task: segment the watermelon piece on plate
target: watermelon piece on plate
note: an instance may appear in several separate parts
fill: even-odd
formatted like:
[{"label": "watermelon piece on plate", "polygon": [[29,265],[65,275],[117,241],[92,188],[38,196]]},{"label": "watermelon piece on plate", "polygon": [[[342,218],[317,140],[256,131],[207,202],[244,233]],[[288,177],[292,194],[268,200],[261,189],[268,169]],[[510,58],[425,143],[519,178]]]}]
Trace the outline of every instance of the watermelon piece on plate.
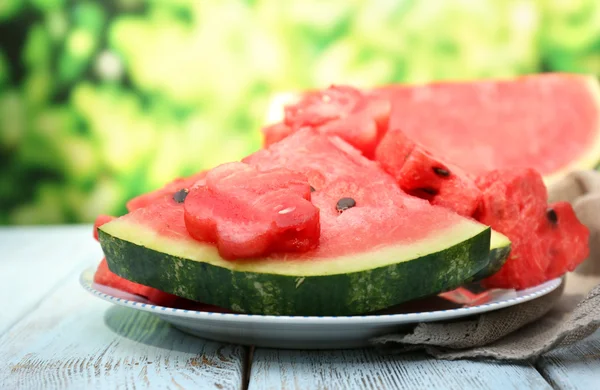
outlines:
[{"label": "watermelon piece on plate", "polygon": [[433,204],[448,208],[464,216],[471,216],[478,206],[481,199],[481,192],[472,179],[458,167],[442,161],[408,138],[402,131],[394,129],[387,132],[376,149],[375,160],[379,162],[384,170],[393,176],[402,190],[412,195],[428,200]]},{"label": "watermelon piece on plate", "polygon": [[169,307],[182,303],[183,299],[174,295],[167,293],[151,287],[136,283],[119,276],[111,271],[105,258],[100,263],[94,275],[94,283],[113,288],[136,295],[140,296],[157,305]]},{"label": "watermelon piece on plate", "polygon": [[558,202],[550,205],[546,211],[546,217],[538,227],[538,234],[543,237],[549,254],[550,260],[546,273],[547,280],[561,276],[567,272],[572,271],[585,259],[589,257],[589,237],[590,233],[587,227],[579,221],[571,205],[566,202]]},{"label": "watermelon piece on plate", "polygon": [[588,256],[589,252],[588,242],[589,230],[577,220],[571,206],[567,202],[547,206],[547,192],[540,174],[531,168],[520,170],[495,170],[477,178],[476,182],[482,191],[483,196],[481,205],[475,215],[477,220],[504,234],[511,240],[512,246],[511,253],[500,271],[482,281],[486,287],[523,289],[537,285],[572,270]]},{"label": "watermelon piece on plate", "polygon": [[387,100],[372,96],[350,86],[332,86],[326,89],[306,92],[295,103],[284,105],[284,112],[283,121],[263,127],[265,147],[282,139],[303,128],[310,128],[320,133],[331,135],[337,135],[363,152],[365,156],[372,157],[377,144],[387,129],[388,119],[390,111],[390,104]]},{"label": "watermelon piece on plate", "polygon": [[575,169],[594,169],[600,160],[600,86],[595,76],[558,73],[547,73],[519,77],[511,79],[429,83],[421,85],[392,85],[376,89],[372,92],[391,101],[392,109],[389,120],[390,128],[399,128],[410,138],[434,154],[474,175],[478,175],[494,169],[532,168],[543,174],[545,183],[550,183]]},{"label": "watermelon piece on plate", "polygon": [[[99,227],[100,242],[112,271],[125,278],[182,297],[239,312],[280,315],[344,315],[372,312],[420,297],[456,288],[488,265],[490,249],[490,228],[402,192],[391,177],[347,143],[336,137],[329,137],[309,129],[301,129],[285,139],[244,159],[243,163],[263,172],[286,169],[302,175],[314,189],[309,200],[319,211],[320,233],[318,245],[307,251],[272,252],[263,256],[232,260],[222,258],[216,245],[193,238],[184,220],[187,207],[200,207],[204,200],[187,196],[182,204],[165,197]],[[219,191],[247,205],[258,196],[251,191],[233,191],[225,182]],[[261,177],[252,171],[252,187],[266,193],[276,189],[268,175]],[[230,224],[224,231],[240,240],[247,236],[247,227],[236,231],[236,224]]]},{"label": "watermelon piece on plate", "polygon": [[311,202],[311,188],[305,176],[287,169],[276,169],[260,172],[252,166],[239,162],[224,164],[211,170],[202,181],[192,187],[186,199],[184,216],[187,229],[191,236],[197,240],[215,244],[223,258],[230,259],[248,258],[268,255],[272,252],[305,252],[318,246],[320,232],[319,219],[319,211]]}]

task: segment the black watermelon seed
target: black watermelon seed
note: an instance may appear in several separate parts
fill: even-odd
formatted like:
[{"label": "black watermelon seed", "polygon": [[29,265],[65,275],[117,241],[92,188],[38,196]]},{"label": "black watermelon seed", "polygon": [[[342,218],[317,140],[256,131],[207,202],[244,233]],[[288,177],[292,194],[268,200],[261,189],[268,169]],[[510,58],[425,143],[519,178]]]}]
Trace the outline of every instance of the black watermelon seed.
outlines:
[{"label": "black watermelon seed", "polygon": [[436,175],[443,177],[447,177],[450,175],[450,171],[446,169],[438,167],[434,167],[433,170]]},{"label": "black watermelon seed", "polygon": [[312,186],[310,186],[310,192],[315,192],[316,191],[314,187]]},{"label": "black watermelon seed", "polygon": [[338,212],[342,212],[346,210],[355,206],[356,206],[356,202],[354,199],[347,197],[343,198],[337,201],[336,208]]},{"label": "black watermelon seed", "polygon": [[437,191],[435,189],[426,187],[425,188],[421,188],[417,190],[422,192],[430,195],[437,195]]},{"label": "black watermelon seed", "polygon": [[185,200],[189,192],[190,191],[186,188],[184,188],[174,193],[173,198],[177,203],[183,203]]},{"label": "black watermelon seed", "polygon": [[558,215],[557,215],[555,210],[551,208],[548,208],[546,212],[546,216],[550,223],[551,222],[553,224],[557,224],[558,222]]}]

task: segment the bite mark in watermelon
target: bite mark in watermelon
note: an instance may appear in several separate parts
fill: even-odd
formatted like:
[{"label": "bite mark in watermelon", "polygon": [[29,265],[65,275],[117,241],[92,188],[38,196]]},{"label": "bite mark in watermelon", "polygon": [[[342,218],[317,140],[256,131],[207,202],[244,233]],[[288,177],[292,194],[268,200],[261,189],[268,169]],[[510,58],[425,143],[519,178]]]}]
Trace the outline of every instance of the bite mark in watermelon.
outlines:
[{"label": "bite mark in watermelon", "polygon": [[492,171],[477,178],[476,182],[483,194],[482,203],[475,215],[476,219],[509,237],[512,244],[511,253],[501,270],[483,281],[486,287],[523,289],[534,286],[572,270],[588,256],[589,252],[588,242],[589,230],[578,221],[570,204],[566,203],[547,204],[547,192],[540,174],[531,168],[520,170],[500,170]]},{"label": "bite mark in watermelon", "polygon": [[250,258],[268,255],[272,252],[305,252],[318,246],[320,232],[319,219],[319,211],[311,202],[311,188],[304,175],[282,168],[259,172],[256,168],[240,162],[224,164],[209,171],[205,178],[192,187],[186,199],[184,216],[187,229],[191,236],[197,240],[215,244],[223,258],[230,259]]},{"label": "bite mark in watermelon", "polygon": [[[314,190],[310,201],[318,208],[321,228],[319,246],[306,252],[272,253],[266,256],[238,261],[225,260],[214,245],[196,240],[190,235],[185,222],[185,209],[194,198],[188,195],[183,205],[163,197],[144,208],[138,209],[99,228],[102,248],[112,269],[120,276],[186,298],[241,312],[284,315],[342,315],[371,312],[419,297],[456,288],[487,265],[490,246],[490,228],[419,199],[408,195],[398,188],[392,177],[383,172],[376,163],[363,157],[360,152],[336,137],[327,137],[309,129],[301,129],[289,137],[246,158],[243,162],[255,168],[260,172],[284,168],[304,175]],[[353,198],[355,205],[340,213],[335,207],[342,198]],[[256,198],[249,190],[238,194],[243,201]],[[260,187],[262,181],[256,178],[256,184]],[[273,181],[266,180],[265,188]]]}]

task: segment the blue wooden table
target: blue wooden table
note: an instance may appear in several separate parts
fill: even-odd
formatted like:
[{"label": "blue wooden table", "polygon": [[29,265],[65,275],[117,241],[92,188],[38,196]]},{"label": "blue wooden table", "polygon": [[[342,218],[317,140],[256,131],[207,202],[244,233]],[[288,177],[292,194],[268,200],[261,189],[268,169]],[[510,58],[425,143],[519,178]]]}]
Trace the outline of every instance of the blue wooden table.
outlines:
[{"label": "blue wooden table", "polygon": [[99,262],[102,254],[98,245],[91,239],[91,226],[0,228],[0,351],[0,389],[136,389],[140,388],[205,389],[402,389],[600,389],[600,332],[576,346],[550,354],[534,365],[467,361],[437,361],[420,354],[397,356],[381,356],[371,350],[315,351],[299,351],[256,349],[207,341],[186,335],[150,314],[112,305],[89,294],[78,285],[78,276],[82,270]]}]

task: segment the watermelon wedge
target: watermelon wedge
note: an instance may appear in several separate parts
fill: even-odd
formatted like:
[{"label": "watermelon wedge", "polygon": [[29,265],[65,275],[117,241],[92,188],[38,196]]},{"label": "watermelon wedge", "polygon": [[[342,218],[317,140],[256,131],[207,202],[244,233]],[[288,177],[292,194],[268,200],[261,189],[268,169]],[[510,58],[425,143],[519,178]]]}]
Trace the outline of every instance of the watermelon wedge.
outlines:
[{"label": "watermelon wedge", "polygon": [[[351,146],[337,137],[324,136],[314,129],[303,128],[281,141],[244,159],[244,164],[260,172],[288,169],[302,175],[311,187],[309,195],[286,183],[282,190],[301,204],[306,201],[318,208],[320,228],[317,246],[296,251],[264,245],[261,234],[265,229],[262,219],[248,224],[250,206],[254,207],[263,194],[269,194],[266,203],[260,200],[259,210],[267,203],[278,213],[296,206],[285,204],[284,210],[269,202],[282,188],[274,186],[271,176],[263,177],[249,170],[253,182],[243,191],[237,192],[219,177],[239,179],[237,171],[246,167],[225,167],[225,175],[208,176],[194,184],[211,192],[210,199],[193,197],[193,188],[181,203],[172,196],[164,196],[98,228],[100,241],[111,270],[121,277],[182,297],[241,312],[280,315],[345,315],[372,312],[420,297],[454,289],[488,266],[490,251],[490,228],[402,192],[391,177]],[[221,228],[196,240],[190,233],[186,213],[205,216],[208,221],[194,220],[194,229],[204,229],[212,223],[221,223]],[[236,246],[241,241],[255,250],[253,258],[224,259],[219,252]],[[195,208],[210,201],[219,209],[208,216]],[[301,221],[298,216],[311,215],[303,212],[286,221],[295,229]],[[237,202],[230,214],[221,206],[223,201]],[[505,249],[508,245],[505,236],[498,246]]]},{"label": "watermelon wedge", "polygon": [[512,244],[512,250],[503,267],[496,273],[483,280],[484,286],[492,288],[509,288],[522,289],[534,286],[574,270],[589,254],[589,231],[576,217],[571,205],[565,202],[559,202],[548,205],[547,200],[548,196],[540,174],[532,169],[493,170],[477,178],[476,182],[482,191],[482,201],[475,215],[477,220],[508,236]]},{"label": "watermelon wedge", "polygon": [[448,163],[433,155],[410,139],[401,130],[389,129],[376,149],[375,158],[386,172],[393,176],[401,189],[409,194],[428,200],[432,204],[441,206],[452,210],[461,215],[470,217],[478,207],[481,200],[481,192],[469,175],[458,167]]},{"label": "watermelon wedge", "polygon": [[595,168],[600,160],[600,86],[595,76],[551,73],[502,80],[488,80],[465,82],[444,82],[421,85],[393,85],[377,89],[376,93],[392,102],[389,129],[400,129],[409,137],[435,154],[475,175],[496,169],[533,168],[542,174],[547,185],[573,170]]},{"label": "watermelon wedge", "polygon": [[[569,172],[580,169],[594,169],[600,161],[600,85],[595,76],[560,73],[547,73],[510,79],[451,82],[441,82],[419,85],[391,85],[381,87],[362,93],[375,101],[388,100],[391,104],[388,128],[402,131],[412,140],[434,155],[443,157],[445,162],[458,166],[470,174],[478,175],[494,169],[532,168],[541,173],[546,184],[551,184]],[[287,122],[286,107],[302,105],[304,94],[287,93],[275,96],[269,109],[264,132],[267,139],[280,124]],[[359,149],[359,144],[353,142],[338,130],[338,134]],[[352,138],[358,137],[354,128]],[[383,137],[381,129],[378,136]]]}]

